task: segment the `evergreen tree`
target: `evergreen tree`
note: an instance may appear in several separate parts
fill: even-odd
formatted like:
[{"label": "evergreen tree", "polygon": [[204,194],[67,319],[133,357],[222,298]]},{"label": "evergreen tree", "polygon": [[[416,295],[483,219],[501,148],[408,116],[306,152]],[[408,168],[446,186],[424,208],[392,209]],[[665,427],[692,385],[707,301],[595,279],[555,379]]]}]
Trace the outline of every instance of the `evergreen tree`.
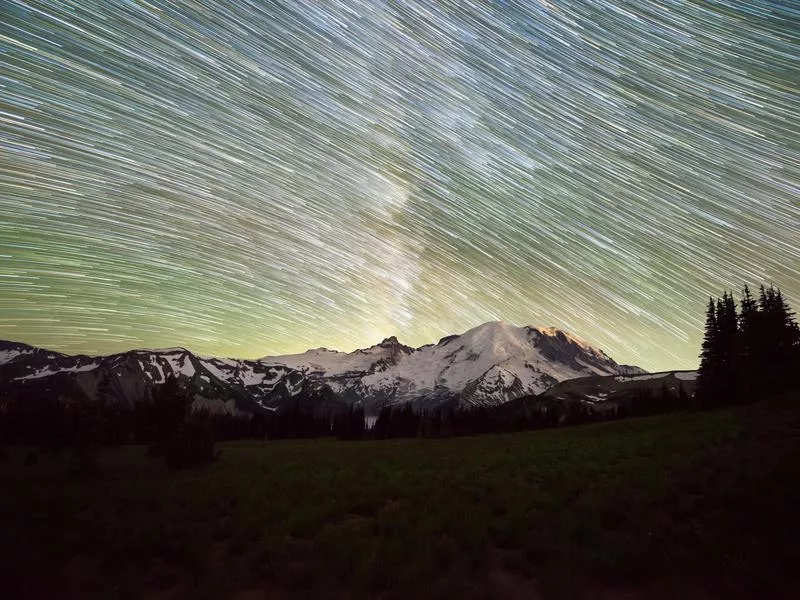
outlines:
[{"label": "evergreen tree", "polygon": [[700,406],[708,408],[719,406],[733,402],[738,394],[738,373],[739,353],[738,319],[735,302],[732,295],[726,291],[716,302],[711,298],[707,309],[706,328],[702,349],[696,398]]},{"label": "evergreen tree", "polygon": [[739,374],[739,392],[740,398],[745,400],[753,396],[757,391],[755,384],[761,360],[759,355],[764,352],[760,347],[761,315],[758,302],[752,295],[747,284],[743,289],[740,307],[740,313],[738,321],[739,329],[739,337],[737,370]]},{"label": "evergreen tree", "polygon": [[758,301],[752,295],[746,284],[742,292],[741,311],[737,317],[734,298],[726,292],[715,304],[712,298],[708,308],[696,397],[701,406],[708,407],[749,400],[786,390],[796,385],[796,372],[800,365],[800,330],[792,312],[779,290],[771,286],[760,286]]},{"label": "evergreen tree", "polygon": [[349,412],[338,416],[334,421],[334,433],[339,440],[353,440],[364,439],[366,432],[364,407],[359,406],[357,407],[352,407]]},{"label": "evergreen tree", "polygon": [[709,298],[706,316],[705,332],[701,350],[696,396],[701,406],[707,406],[713,403],[712,399],[718,394],[719,366],[720,338],[718,320],[718,309],[713,298]]},{"label": "evergreen tree", "polygon": [[186,393],[181,388],[175,376],[168,376],[163,384],[155,390],[152,407],[149,417],[151,427],[153,431],[153,442],[149,451],[151,455],[163,455],[167,441],[176,435],[189,412],[190,402]]},{"label": "evergreen tree", "polygon": [[683,384],[680,384],[679,389],[677,403],[677,410],[687,410],[690,406],[690,398]]},{"label": "evergreen tree", "polygon": [[749,287],[745,285],[742,292],[738,324],[742,342],[740,346],[743,355],[747,357],[751,356],[755,345],[755,337],[759,327],[759,307],[758,303],[751,293]]},{"label": "evergreen tree", "polygon": [[722,311],[718,313],[719,349],[719,356],[720,362],[719,367],[718,394],[716,400],[717,405],[729,404],[735,401],[739,392],[738,381],[738,358],[739,354],[738,341],[738,319],[733,295],[725,292],[721,301]]},{"label": "evergreen tree", "polygon": [[762,386],[769,392],[777,392],[782,391],[793,385],[796,375],[795,371],[800,365],[800,331],[791,310],[779,290],[770,285],[769,289],[762,286],[759,301],[761,316],[758,355],[758,368]]},{"label": "evergreen tree", "polygon": [[392,407],[384,405],[381,409],[372,430],[373,437],[377,439],[385,439],[391,437]]},{"label": "evergreen tree", "polygon": [[718,333],[716,310],[713,298],[710,298],[707,310],[704,340],[703,339],[700,367],[700,374],[706,373],[710,374],[716,364],[716,357]]},{"label": "evergreen tree", "polygon": [[365,435],[365,412],[363,406],[359,406],[352,411],[350,419],[350,435],[351,439],[363,439]]}]

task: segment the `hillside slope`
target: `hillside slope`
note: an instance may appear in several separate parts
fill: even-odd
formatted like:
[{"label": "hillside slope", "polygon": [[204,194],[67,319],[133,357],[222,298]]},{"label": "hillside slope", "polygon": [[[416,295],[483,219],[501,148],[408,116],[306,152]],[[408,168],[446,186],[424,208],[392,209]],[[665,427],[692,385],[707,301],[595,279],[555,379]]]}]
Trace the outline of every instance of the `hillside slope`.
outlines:
[{"label": "hillside slope", "polygon": [[697,371],[667,371],[663,372],[631,375],[595,376],[578,378],[560,382],[544,392],[540,397],[555,400],[574,400],[587,403],[597,410],[602,410],[628,402],[636,401],[637,396],[654,396],[665,392],[675,394],[683,393],[690,397],[695,393]]}]

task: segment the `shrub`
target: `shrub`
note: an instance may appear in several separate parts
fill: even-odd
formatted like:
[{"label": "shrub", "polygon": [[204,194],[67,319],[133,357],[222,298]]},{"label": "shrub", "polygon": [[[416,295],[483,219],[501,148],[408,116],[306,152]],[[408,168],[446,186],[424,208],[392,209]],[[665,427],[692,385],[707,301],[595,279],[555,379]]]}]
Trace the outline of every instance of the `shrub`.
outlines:
[{"label": "shrub", "polygon": [[208,420],[192,419],[186,419],[181,425],[176,435],[167,442],[164,454],[167,465],[172,468],[185,468],[205,465],[215,461],[219,457],[219,453],[215,454],[214,449],[214,436],[213,429]]}]

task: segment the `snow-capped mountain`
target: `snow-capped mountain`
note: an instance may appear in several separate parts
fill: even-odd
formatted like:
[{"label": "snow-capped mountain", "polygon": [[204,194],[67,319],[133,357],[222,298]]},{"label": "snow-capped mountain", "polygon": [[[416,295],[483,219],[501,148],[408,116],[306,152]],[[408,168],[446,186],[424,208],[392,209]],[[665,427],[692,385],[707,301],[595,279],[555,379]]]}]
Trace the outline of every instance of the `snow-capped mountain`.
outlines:
[{"label": "snow-capped mountain", "polygon": [[0,389],[3,393],[30,396],[80,394],[92,399],[129,405],[152,398],[152,389],[172,375],[191,392],[195,407],[217,412],[252,412],[277,410],[288,401],[297,402],[316,412],[337,413],[356,403],[364,406],[367,416],[376,416],[383,405],[411,402],[418,407],[498,405],[519,397],[539,394],[561,381],[593,375],[633,375],[645,372],[637,367],[619,365],[603,352],[562,331],[551,328],[516,327],[502,322],[490,322],[419,348],[412,348],[391,337],[369,348],[348,353],[320,348],[296,355],[272,356],[257,360],[203,358],[181,348],[161,350],[137,350],[106,356],[69,356],[13,342],[0,342]]},{"label": "snow-capped mountain", "polygon": [[367,414],[376,414],[383,404],[411,401],[426,407],[457,403],[466,406],[497,405],[517,397],[541,393],[560,381],[590,375],[627,375],[643,373],[643,369],[618,364],[601,351],[565,332],[552,328],[517,327],[503,322],[488,322],[462,334],[444,337],[437,343],[414,349],[399,343],[393,336],[374,346],[348,353],[320,348],[296,355],[263,357],[262,362],[285,366],[302,372],[311,379],[327,384],[339,398],[349,402],[363,402]]},{"label": "snow-capped mountain", "polygon": [[309,380],[300,372],[283,366],[267,365],[258,361],[233,359],[201,358],[182,348],[158,350],[138,350],[106,356],[70,356],[12,342],[0,342],[0,381],[3,393],[27,396],[72,396],[78,394],[94,400],[131,406],[137,402],[151,400],[153,388],[172,376],[191,393],[194,408],[208,410],[215,413],[262,412],[275,410],[288,400],[296,400],[314,408],[335,402],[328,390]]}]

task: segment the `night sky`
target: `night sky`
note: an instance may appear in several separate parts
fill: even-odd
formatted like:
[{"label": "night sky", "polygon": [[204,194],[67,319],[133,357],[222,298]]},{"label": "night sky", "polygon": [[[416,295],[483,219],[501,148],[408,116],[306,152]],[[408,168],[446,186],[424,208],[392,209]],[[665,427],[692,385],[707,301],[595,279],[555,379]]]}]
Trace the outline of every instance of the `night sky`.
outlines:
[{"label": "night sky", "polygon": [[747,283],[778,283],[796,310],[800,304],[800,1],[687,2],[522,0],[515,2],[324,0],[273,2],[18,1],[0,0],[0,337],[70,352],[105,353],[140,347],[184,346],[200,354],[253,357],[323,346],[345,350],[371,345],[392,334],[415,347],[490,320],[567,329],[619,360],[653,370],[696,367],[707,296]]}]

